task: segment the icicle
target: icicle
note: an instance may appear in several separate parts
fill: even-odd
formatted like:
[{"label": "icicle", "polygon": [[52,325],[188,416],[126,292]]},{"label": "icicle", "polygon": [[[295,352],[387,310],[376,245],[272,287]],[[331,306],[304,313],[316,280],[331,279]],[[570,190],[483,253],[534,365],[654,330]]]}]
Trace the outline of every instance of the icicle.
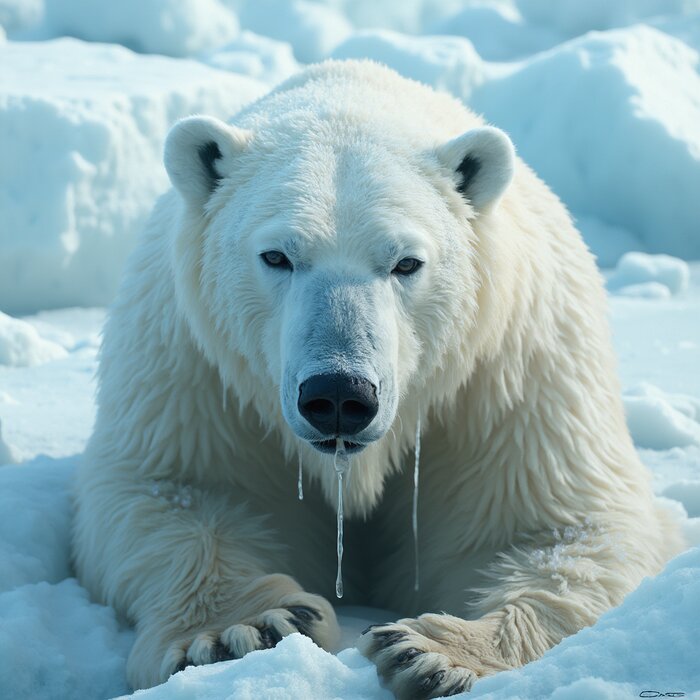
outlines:
[{"label": "icicle", "polygon": [[414,546],[415,572],[414,591],[419,591],[419,560],[418,556],[419,552],[418,543],[418,504],[419,482],[420,449],[421,427],[420,414],[417,420],[415,438],[415,454],[413,487],[414,485],[412,519],[412,523]]},{"label": "icicle", "polygon": [[343,597],[342,565],[343,551],[343,478],[349,466],[349,459],[344,447],[344,443],[341,438],[337,438],[336,443],[336,450],[334,460],[334,467],[337,475],[338,485],[337,526],[337,566],[336,589],[336,595],[339,599]]},{"label": "icicle", "polygon": [[301,502],[304,498],[303,489],[303,470],[302,455],[300,451],[298,454],[298,480],[297,484],[298,490],[298,498]]}]

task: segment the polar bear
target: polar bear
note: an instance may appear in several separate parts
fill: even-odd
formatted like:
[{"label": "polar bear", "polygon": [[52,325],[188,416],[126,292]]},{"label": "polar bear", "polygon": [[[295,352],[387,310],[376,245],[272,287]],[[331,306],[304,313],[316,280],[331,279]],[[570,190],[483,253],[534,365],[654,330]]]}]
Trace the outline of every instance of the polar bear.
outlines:
[{"label": "polar bear", "polygon": [[[516,156],[508,136],[471,113],[460,102],[371,62],[329,62],[307,69],[236,115],[233,126],[199,115],[176,123],[166,141],[164,163],[174,188],[159,201],[130,264],[103,333],[96,426],[78,473],[74,544],[79,577],[97,599],[111,605],[137,629],[126,672],[134,689],[158,684],[183,667],[239,657],[296,631],[331,649],[338,633],[334,610],[337,484],[333,452],[339,440],[352,462],[343,488],[345,515],[344,602],[393,609],[405,618],[366,630],[357,643],[398,697],[435,697],[467,690],[477,678],[527,663],[601,615],[682,546],[674,524],[654,505],[648,479],[627,433],[606,319],[604,290],[596,266],[561,203]],[[419,586],[413,584],[412,502],[417,424],[421,444],[418,509]],[[304,501],[296,499],[297,459],[304,469]]]}]

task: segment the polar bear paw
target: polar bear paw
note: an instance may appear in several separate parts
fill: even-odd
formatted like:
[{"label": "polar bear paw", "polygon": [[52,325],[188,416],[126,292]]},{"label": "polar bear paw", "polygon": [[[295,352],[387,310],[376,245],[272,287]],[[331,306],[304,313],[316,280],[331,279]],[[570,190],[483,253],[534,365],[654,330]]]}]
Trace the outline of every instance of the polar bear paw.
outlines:
[{"label": "polar bear paw", "polygon": [[274,647],[283,637],[297,632],[309,637],[324,648],[332,644],[337,633],[337,623],[332,609],[325,599],[312,594],[301,593],[288,598],[294,598],[282,607],[266,610],[253,618],[228,626],[222,630],[213,629],[203,630],[189,638],[172,644],[166,652],[161,671],[165,678],[192,665],[203,665],[231,659],[238,659],[252,651]]},{"label": "polar bear paw", "polygon": [[512,667],[504,663],[496,642],[496,628],[491,620],[467,621],[445,614],[427,614],[415,619],[409,618],[393,623],[370,626],[359,638],[357,646],[364,655],[376,664],[379,674],[399,700],[433,698],[453,695],[469,690],[477,679]]}]

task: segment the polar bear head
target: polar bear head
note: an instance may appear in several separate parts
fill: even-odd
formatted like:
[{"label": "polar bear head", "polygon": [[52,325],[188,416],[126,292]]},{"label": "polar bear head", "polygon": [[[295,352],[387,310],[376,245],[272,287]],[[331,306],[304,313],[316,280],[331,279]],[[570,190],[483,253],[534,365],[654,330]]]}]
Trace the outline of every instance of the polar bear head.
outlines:
[{"label": "polar bear head", "polygon": [[183,204],[173,246],[177,299],[202,350],[245,404],[252,404],[267,421],[291,428],[293,434],[321,451],[332,451],[339,436],[351,453],[381,439],[391,429],[402,401],[408,394],[435,401],[464,381],[449,354],[463,355],[476,319],[480,276],[473,221],[489,215],[511,180],[514,164],[513,145],[504,133],[492,127],[477,127],[447,142],[419,149],[414,142],[366,123],[305,114],[303,118],[291,114],[282,128],[261,123],[244,129],[204,117],[185,118],[172,128],[165,147],[165,166]]}]

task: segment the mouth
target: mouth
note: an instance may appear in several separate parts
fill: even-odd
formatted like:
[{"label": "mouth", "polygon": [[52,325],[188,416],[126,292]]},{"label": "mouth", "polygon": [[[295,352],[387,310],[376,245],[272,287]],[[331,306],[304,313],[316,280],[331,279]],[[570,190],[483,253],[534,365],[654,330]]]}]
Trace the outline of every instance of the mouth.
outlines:
[{"label": "mouth", "polygon": [[[332,440],[316,441],[311,441],[310,444],[317,450],[326,454],[335,454],[336,448],[336,439],[330,439]],[[345,449],[348,454],[353,454],[362,451],[366,446],[365,444],[352,442],[343,440]]]}]

